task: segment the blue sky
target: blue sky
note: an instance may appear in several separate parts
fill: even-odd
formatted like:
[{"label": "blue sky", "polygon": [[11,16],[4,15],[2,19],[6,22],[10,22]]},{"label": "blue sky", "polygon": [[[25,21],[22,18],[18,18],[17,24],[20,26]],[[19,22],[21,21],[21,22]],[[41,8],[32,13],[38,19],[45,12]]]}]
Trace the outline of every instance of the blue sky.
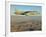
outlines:
[{"label": "blue sky", "polygon": [[28,11],[39,11],[37,12],[41,13],[41,6],[32,6],[20,5],[11,5],[10,8],[11,13],[14,13],[16,9],[17,10]]}]

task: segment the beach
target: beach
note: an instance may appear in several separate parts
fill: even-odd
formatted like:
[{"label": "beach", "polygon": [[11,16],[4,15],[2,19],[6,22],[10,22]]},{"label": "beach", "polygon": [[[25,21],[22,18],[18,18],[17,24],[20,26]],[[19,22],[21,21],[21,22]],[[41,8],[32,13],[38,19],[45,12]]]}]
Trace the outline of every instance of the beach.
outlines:
[{"label": "beach", "polygon": [[15,15],[11,15],[11,26],[10,24],[11,28],[11,32],[15,32],[24,31],[41,31],[42,29],[41,30],[42,22],[41,16],[21,16]]}]

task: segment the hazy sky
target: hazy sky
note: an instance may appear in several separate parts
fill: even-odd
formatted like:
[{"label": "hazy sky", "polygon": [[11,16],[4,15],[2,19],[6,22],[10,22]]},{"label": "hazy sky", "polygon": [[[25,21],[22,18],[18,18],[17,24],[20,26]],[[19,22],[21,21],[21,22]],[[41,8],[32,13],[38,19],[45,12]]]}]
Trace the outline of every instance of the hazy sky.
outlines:
[{"label": "hazy sky", "polygon": [[16,9],[17,10],[28,11],[37,11],[41,13],[41,6],[32,6],[20,5],[11,5],[10,8],[11,13],[14,13]]}]

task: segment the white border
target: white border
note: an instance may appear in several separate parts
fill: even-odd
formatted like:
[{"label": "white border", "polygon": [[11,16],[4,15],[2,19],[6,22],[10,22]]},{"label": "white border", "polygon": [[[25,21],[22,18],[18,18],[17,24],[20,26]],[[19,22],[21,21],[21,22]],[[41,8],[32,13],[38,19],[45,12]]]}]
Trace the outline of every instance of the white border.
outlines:
[{"label": "white border", "polygon": [[[31,3],[27,4],[29,3],[25,4],[27,3],[24,3],[20,2],[22,3],[18,2],[20,3],[16,2],[6,2],[6,35],[9,37],[13,35],[15,37],[17,34],[18,36],[22,34],[22,35],[26,35],[30,34],[28,35],[32,34],[30,35],[37,34],[35,35],[40,34],[45,32],[45,23],[43,23],[44,21],[45,12],[44,8],[44,4],[36,3],[38,4],[34,3],[29,4]],[[21,32],[10,32],[10,4],[14,4],[21,5],[33,5],[38,6],[42,6],[42,23],[43,27],[42,25],[42,31],[36,31],[24,32],[19,33]],[[15,35],[15,33],[16,33],[16,34]]]}]

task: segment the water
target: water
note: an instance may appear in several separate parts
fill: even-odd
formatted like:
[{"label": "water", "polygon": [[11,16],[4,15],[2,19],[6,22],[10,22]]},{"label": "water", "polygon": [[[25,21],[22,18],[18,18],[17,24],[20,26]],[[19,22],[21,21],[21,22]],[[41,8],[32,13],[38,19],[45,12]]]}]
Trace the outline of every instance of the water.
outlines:
[{"label": "water", "polygon": [[34,20],[41,21],[42,17],[40,16],[16,16],[12,15],[11,17],[12,21],[16,22],[20,22],[25,21]]}]

